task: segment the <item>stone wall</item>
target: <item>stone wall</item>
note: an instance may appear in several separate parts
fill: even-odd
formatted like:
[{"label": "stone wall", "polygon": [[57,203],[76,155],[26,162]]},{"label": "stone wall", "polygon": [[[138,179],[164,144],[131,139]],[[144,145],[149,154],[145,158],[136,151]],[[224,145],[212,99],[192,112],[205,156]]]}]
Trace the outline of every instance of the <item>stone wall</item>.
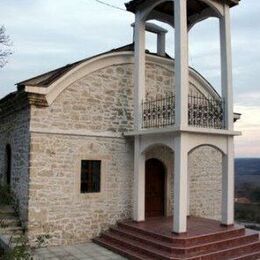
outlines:
[{"label": "stone wall", "polygon": [[[96,71],[76,81],[65,90],[61,94],[50,107],[44,108],[32,108],[32,120],[31,124],[33,128],[41,128],[71,130],[86,130],[101,131],[122,132],[133,128],[133,64],[123,64],[122,65],[110,66]],[[174,75],[169,66],[164,66],[154,63],[146,63],[146,96],[147,100],[152,100],[170,95],[174,92]],[[199,83],[194,84],[194,78],[190,84],[190,92],[194,93],[199,93]]]},{"label": "stone wall", "polygon": [[212,147],[208,146],[202,146],[194,150],[189,154],[188,163],[188,170],[190,182],[190,211],[191,215],[204,217],[219,220],[221,220],[221,211],[222,189],[222,153],[216,149]]},{"label": "stone wall", "polygon": [[75,82],[64,91],[61,94],[50,107],[44,108],[32,108],[32,127],[41,128],[69,130],[90,130],[97,131],[123,132],[127,129],[132,128],[133,120],[133,82],[132,78],[133,68],[128,65],[122,65],[118,66],[112,66],[102,69],[90,74]]},{"label": "stone wall", "polygon": [[19,202],[20,215],[23,225],[26,225],[27,218],[28,198],[28,188],[29,178],[28,174],[29,162],[29,144],[30,142],[29,125],[30,112],[29,109],[24,109],[17,112],[13,113],[8,116],[1,118],[0,129],[0,179],[2,184],[6,184],[6,169],[7,165],[6,150],[6,145],[10,143],[11,149],[11,188]]},{"label": "stone wall", "polygon": [[[29,216],[29,236],[31,240],[35,239],[38,235],[51,234],[50,244],[54,245],[84,242],[96,236],[110,225],[115,224],[118,220],[130,218],[132,213],[133,150],[133,146],[131,142],[127,142],[122,138],[116,138],[86,137],[55,135],[37,134],[33,134],[31,145],[31,163],[30,174],[31,178],[30,187]],[[101,193],[80,194],[80,170],[81,160],[101,160]]]}]

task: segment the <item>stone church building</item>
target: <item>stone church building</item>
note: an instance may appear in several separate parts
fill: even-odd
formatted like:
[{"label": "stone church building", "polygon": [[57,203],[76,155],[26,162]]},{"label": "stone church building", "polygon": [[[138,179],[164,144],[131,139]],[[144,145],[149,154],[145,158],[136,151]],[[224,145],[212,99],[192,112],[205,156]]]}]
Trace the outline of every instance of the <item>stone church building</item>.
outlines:
[{"label": "stone church building", "polygon": [[[65,66],[17,84],[17,90],[0,100],[0,175],[2,184],[8,183],[19,201],[20,218],[32,243],[40,235],[50,234],[49,245],[65,245],[89,241],[119,221],[132,219],[138,222],[155,217],[170,217],[174,215],[173,231],[180,234],[187,231],[186,216],[195,216],[216,220],[227,226],[234,224],[233,201],[234,197],[233,136],[240,134],[233,130],[233,122],[240,116],[233,113],[232,92],[230,77],[231,72],[228,10],[239,1],[224,1],[202,0],[174,1],[176,60],[165,54],[165,37],[167,31],[156,25],[145,21],[155,19],[169,23],[168,9],[173,11],[173,1],[146,1],[134,0],[126,5],[128,10],[136,14],[134,43]],[[222,88],[222,95],[218,94],[212,85],[198,72],[187,65],[187,27],[184,22],[188,15],[189,27],[208,17],[216,16],[216,9],[221,14]],[[157,53],[152,53],[145,49],[144,30],[157,34]],[[164,20],[158,13],[165,12]],[[188,1],[188,13],[184,8]],[[146,19],[140,19],[149,13]],[[213,6],[212,12],[207,11]]]},{"label": "stone church building", "polygon": [[[0,149],[1,182],[9,182],[19,201],[20,206],[21,220],[28,230],[29,236],[33,238],[41,234],[48,234],[52,236],[51,242],[56,245],[83,242],[98,235],[101,231],[120,220],[131,218],[133,211],[134,146],[133,139],[123,134],[134,129],[133,115],[134,85],[134,45],[132,44],[64,67],[18,84],[18,90],[1,100]],[[190,214],[217,219],[221,216],[221,169],[222,153],[211,146],[202,146],[189,153],[190,203]],[[157,175],[151,178],[151,187],[157,183],[159,192],[159,205],[151,205],[145,214],[171,216],[173,206],[173,152],[166,146],[159,144],[149,148],[145,152],[148,167],[153,171],[153,163],[158,169]],[[174,60],[167,56],[146,52],[146,100],[154,101],[173,94],[175,81],[173,68]],[[196,97],[204,97],[219,100],[219,96],[212,86],[197,71],[189,68],[189,91]],[[162,182],[158,184],[156,177]]]}]

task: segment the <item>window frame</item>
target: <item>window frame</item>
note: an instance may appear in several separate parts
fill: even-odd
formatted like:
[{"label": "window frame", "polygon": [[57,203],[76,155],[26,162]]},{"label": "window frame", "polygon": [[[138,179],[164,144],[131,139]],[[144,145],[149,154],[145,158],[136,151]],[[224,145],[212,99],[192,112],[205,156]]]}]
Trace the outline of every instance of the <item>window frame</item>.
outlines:
[{"label": "window frame", "polygon": [[[89,160],[81,160],[80,175],[80,193],[83,194],[90,194],[101,193],[102,187],[102,180],[101,182],[102,176],[102,160],[91,160],[87,159]],[[98,185],[99,186],[96,190],[92,189],[91,191],[91,186],[93,186],[94,180],[93,182],[95,172],[94,171],[94,163],[98,163],[98,172],[97,172],[99,180]],[[85,186],[85,190],[88,189],[90,190],[86,191],[85,192],[83,186],[82,188],[83,180],[83,174],[87,174],[88,175],[85,179],[85,185],[89,186],[86,188]],[[83,163],[86,162],[89,164],[84,170],[83,166]],[[82,172],[85,171],[85,173]]]}]

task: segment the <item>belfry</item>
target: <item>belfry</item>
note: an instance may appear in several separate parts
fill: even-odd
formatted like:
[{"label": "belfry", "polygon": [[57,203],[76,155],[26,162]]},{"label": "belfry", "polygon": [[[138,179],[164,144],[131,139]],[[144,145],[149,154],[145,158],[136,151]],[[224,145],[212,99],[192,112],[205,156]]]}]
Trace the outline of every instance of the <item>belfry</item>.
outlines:
[{"label": "belfry", "polygon": [[[222,189],[222,225],[234,225],[234,153],[233,142],[234,136],[239,134],[233,130],[234,115],[233,107],[231,41],[230,22],[230,8],[238,4],[237,0],[228,1],[214,0],[183,0],[167,1],[163,0],[147,1],[134,0],[126,4],[128,10],[135,13],[135,64],[134,85],[135,89],[134,104],[135,130],[127,134],[135,136],[135,162],[134,185],[135,189],[134,210],[134,221],[145,221],[145,163],[144,152],[150,145],[163,144],[171,148],[174,153],[174,180],[173,233],[187,233],[187,216],[189,216],[189,189],[188,166],[188,153],[197,147],[204,145],[209,145],[220,150],[223,156]],[[199,22],[210,17],[217,17],[220,25],[221,59],[221,74],[222,90],[218,102],[214,100],[198,100],[189,93],[188,39],[189,30]],[[145,29],[147,20],[157,20],[171,25],[175,30],[175,56],[174,71],[175,83],[172,87],[172,98],[166,97],[166,108],[158,113],[158,105],[153,106],[154,102],[148,109],[145,94],[146,85],[145,78],[145,66],[146,62],[145,51]],[[161,115],[165,120],[162,125],[149,125],[149,121],[156,121]]]}]

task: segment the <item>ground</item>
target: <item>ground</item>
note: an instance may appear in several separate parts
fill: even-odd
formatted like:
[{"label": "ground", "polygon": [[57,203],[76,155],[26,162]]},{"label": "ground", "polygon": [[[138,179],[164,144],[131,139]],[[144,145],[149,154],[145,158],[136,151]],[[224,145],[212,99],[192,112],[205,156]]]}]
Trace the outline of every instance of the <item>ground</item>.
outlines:
[{"label": "ground", "polygon": [[45,248],[41,248],[36,250],[34,256],[34,260],[58,260],[60,259],[65,260],[63,259],[70,260],[122,260],[126,259],[122,257],[118,255],[117,255],[110,251],[93,243],[86,243],[84,244],[72,246],[64,246]]}]

